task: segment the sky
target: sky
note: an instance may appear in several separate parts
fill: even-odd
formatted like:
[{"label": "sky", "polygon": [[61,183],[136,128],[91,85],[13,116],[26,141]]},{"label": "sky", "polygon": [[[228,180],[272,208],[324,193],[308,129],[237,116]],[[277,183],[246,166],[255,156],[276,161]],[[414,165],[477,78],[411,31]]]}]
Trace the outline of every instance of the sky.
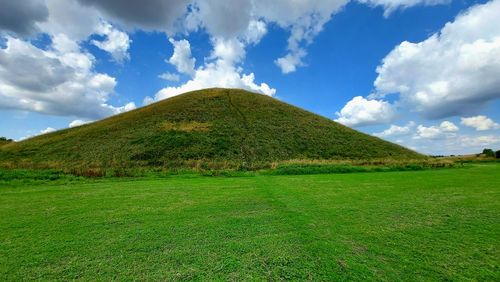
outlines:
[{"label": "sky", "polygon": [[500,149],[500,0],[484,1],[450,0],[237,0],[233,1],[215,0],[26,0],[22,1],[0,0],[0,136],[18,140],[101,119],[190,91],[212,87],[242,88],[278,99],[321,115],[363,132],[397,143],[425,154],[440,155],[478,153],[484,148]]}]

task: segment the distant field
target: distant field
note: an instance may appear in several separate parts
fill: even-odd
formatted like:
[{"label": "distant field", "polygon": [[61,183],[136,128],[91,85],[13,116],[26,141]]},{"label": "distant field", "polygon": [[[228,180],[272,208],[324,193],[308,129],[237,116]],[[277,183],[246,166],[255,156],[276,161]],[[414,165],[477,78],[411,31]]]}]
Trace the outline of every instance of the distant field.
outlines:
[{"label": "distant field", "polygon": [[233,177],[173,176],[164,178],[79,180],[72,182],[44,182],[0,181],[0,281],[33,279],[40,280],[271,280],[412,280],[463,280],[500,281],[500,163],[470,165],[464,168],[400,172],[374,172],[370,173]]}]

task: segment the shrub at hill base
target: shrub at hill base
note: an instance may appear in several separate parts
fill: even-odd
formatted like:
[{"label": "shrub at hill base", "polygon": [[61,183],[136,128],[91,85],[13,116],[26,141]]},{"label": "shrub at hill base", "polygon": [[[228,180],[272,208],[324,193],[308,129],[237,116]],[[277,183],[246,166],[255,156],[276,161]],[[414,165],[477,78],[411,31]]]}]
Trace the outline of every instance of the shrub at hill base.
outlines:
[{"label": "shrub at hill base", "polygon": [[482,153],[484,155],[487,157],[495,157],[495,152],[491,149],[485,148]]}]

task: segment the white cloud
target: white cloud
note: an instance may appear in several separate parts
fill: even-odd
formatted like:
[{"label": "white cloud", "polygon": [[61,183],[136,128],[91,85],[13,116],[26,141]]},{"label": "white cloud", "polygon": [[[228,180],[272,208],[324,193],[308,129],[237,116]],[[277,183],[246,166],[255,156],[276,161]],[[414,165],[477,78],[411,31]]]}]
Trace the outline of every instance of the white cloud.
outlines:
[{"label": "white cloud", "polygon": [[247,74],[242,74],[241,71],[234,66],[227,64],[223,61],[217,60],[197,69],[192,79],[188,81],[184,84],[178,87],[167,87],[162,89],[155,95],[155,99],[151,99],[150,97],[146,97],[144,103],[149,105],[152,101],[156,101],[172,97],[187,92],[207,88],[216,87],[237,88],[241,88],[271,96],[273,96],[276,92],[276,90],[270,87],[265,83],[257,84],[253,73]]},{"label": "white cloud", "polygon": [[415,126],[415,122],[410,122],[404,126],[398,126],[392,125],[387,129],[381,132],[373,134],[374,135],[402,145],[425,154],[440,155],[445,155],[456,154],[454,155],[479,153],[485,148],[500,149],[500,136],[492,135],[485,135],[463,134],[455,124],[449,121],[444,121],[439,124],[429,126],[421,125]]},{"label": "white cloud", "polygon": [[227,39],[229,40],[218,38],[214,38],[213,41],[214,48],[210,57],[212,59],[218,60],[220,62],[229,65],[233,65],[240,62],[245,56],[245,48],[244,44],[240,41],[236,39]]},{"label": "white cloud", "polygon": [[384,58],[382,65],[377,68],[378,76],[374,83],[377,92],[372,97],[382,97],[387,94],[394,93],[400,94],[402,104],[421,113],[424,117],[434,119],[477,112],[483,106],[489,102],[500,97],[500,27],[500,0],[495,0],[482,5],[477,5],[457,17],[454,22],[447,23],[440,32],[419,43],[403,42]]},{"label": "white cloud", "polygon": [[33,133],[33,131],[28,132],[27,131],[28,135],[22,137],[16,140],[17,141],[21,141],[37,136],[41,135],[46,134],[57,131],[56,129],[51,127],[47,127],[47,128],[41,130],[35,133]]},{"label": "white cloud", "polygon": [[125,105],[120,107],[115,108],[117,113],[121,113],[131,111],[136,109],[137,108],[134,102],[130,102]]},{"label": "white cloud", "polygon": [[440,128],[441,128],[443,132],[455,132],[459,130],[459,128],[453,123],[448,121],[444,121],[440,124]]},{"label": "white cloud", "polygon": [[164,80],[169,81],[173,81],[175,82],[180,80],[180,76],[178,74],[166,72],[167,73],[160,74],[158,77]]},{"label": "white cloud", "polygon": [[106,37],[101,41],[91,41],[98,47],[108,52],[116,61],[122,61],[128,58],[128,50],[130,42],[127,34],[118,30],[113,26],[103,20],[99,11],[90,7],[83,6],[72,0],[64,1],[48,0],[39,2],[48,10],[48,16],[45,20],[35,22],[36,28],[39,32],[46,33],[51,39],[51,44],[43,49],[34,46],[29,41],[10,37],[6,37],[6,47],[0,50],[0,108],[6,108],[37,112],[52,115],[57,115],[99,118],[122,112],[130,109],[136,105],[130,104],[120,107],[109,106],[108,101],[117,83],[114,77],[101,73],[97,73],[93,70],[95,59],[90,53],[81,50],[80,43],[86,40],[94,33]]},{"label": "white cloud", "polygon": [[334,120],[345,125],[353,127],[388,123],[392,121],[395,115],[394,106],[388,102],[380,100],[368,100],[360,96],[357,96],[352,99],[337,113],[338,119]]},{"label": "white cloud", "polygon": [[267,33],[267,29],[266,25],[263,21],[255,20],[251,20],[248,25],[247,30],[243,37],[247,44],[255,44],[259,43],[263,36]]},{"label": "white cloud", "polygon": [[306,54],[305,46],[309,45],[313,40],[322,30],[325,23],[329,21],[333,14],[339,11],[343,6],[349,2],[348,0],[323,0],[301,1],[267,1],[261,0],[259,1],[254,1],[255,13],[266,21],[277,23],[280,27],[290,30],[290,35],[288,39],[287,54],[282,57],[278,58],[275,62],[281,69],[283,73],[289,73],[294,71],[299,67],[304,65],[302,60]]},{"label": "white cloud", "polygon": [[87,39],[90,35],[94,33],[101,23],[100,19],[100,15],[98,11],[92,8],[80,5],[77,1],[71,0],[59,1],[61,0],[46,0],[46,4],[49,12],[48,20],[38,23],[38,28],[44,32],[53,35],[63,34],[67,37],[74,41],[81,41]]},{"label": "white cloud", "polygon": [[398,9],[404,9],[418,5],[426,5],[428,6],[448,3],[452,0],[357,0],[358,2],[366,4],[373,6],[379,6],[383,7],[384,11],[384,16],[388,17],[392,13]]},{"label": "white cloud", "polygon": [[479,116],[475,116],[466,118],[462,117],[461,120],[461,124],[465,125],[466,126],[474,128],[478,131],[483,131],[487,130],[498,129],[500,128],[500,124],[499,124],[495,122],[491,119],[483,115],[477,115]]},{"label": "white cloud", "polygon": [[239,38],[249,44],[257,44],[260,40],[267,32],[266,24],[260,17],[253,12],[253,1],[244,1],[230,2],[222,0],[196,0],[191,8],[191,12],[186,16],[184,24],[187,31],[194,31],[200,28],[204,28],[210,36],[214,38],[229,39]]},{"label": "white cloud", "polygon": [[[146,96],[143,100],[143,105],[146,106],[156,102],[155,98],[149,97],[151,96]],[[166,99],[164,98],[162,98],[158,97],[158,100],[162,99]],[[156,97],[158,94],[157,92]],[[167,96],[166,98],[168,98]]]},{"label": "white cloud", "polygon": [[67,126],[71,127],[69,128],[76,127],[87,124],[93,122],[91,121],[78,120],[74,120]]},{"label": "white cloud", "polygon": [[92,40],[91,43],[110,54],[114,60],[120,63],[129,58],[128,50],[131,42],[127,33],[119,30],[104,19],[102,13],[92,7],[80,5],[77,1],[71,0],[62,1],[56,0],[47,0],[47,6],[49,13],[47,21],[38,23],[38,28],[42,31],[54,37],[63,35],[76,44],[86,40],[93,34],[104,36],[104,40]]},{"label": "white cloud", "polygon": [[[323,30],[323,26],[330,20],[332,16],[340,11],[350,0],[321,0],[299,1],[280,1],[254,0],[254,12],[258,17],[262,17],[265,21],[277,23],[280,27],[290,30],[290,35],[288,39],[287,54],[275,60],[275,62],[285,74],[296,71],[297,67],[304,66],[303,60],[307,53],[305,47],[313,42],[314,38]],[[358,2],[366,3],[373,6],[383,6],[386,12],[386,15],[398,8],[407,8],[418,4],[433,5],[447,2],[450,0],[362,0]]]},{"label": "white cloud", "polygon": [[464,136],[460,138],[460,145],[465,148],[469,147],[473,147],[477,148],[476,152],[479,152],[479,149],[490,146],[498,146],[495,148],[500,148],[500,136],[490,135],[483,135],[481,136]]},{"label": "white cloud", "polygon": [[169,41],[174,47],[174,51],[172,55],[169,59],[168,62],[176,67],[179,72],[191,75],[193,75],[195,66],[195,60],[192,56],[191,52],[190,43],[185,39],[177,41],[170,37]]},{"label": "white cloud", "polygon": [[491,148],[495,150],[500,149],[500,136],[490,135],[463,135],[455,132],[452,136],[443,136],[430,138],[404,139],[402,143],[405,146],[410,147],[419,152],[435,155],[446,155],[455,154],[455,155],[481,153],[484,148]]},{"label": "white cloud", "polygon": [[49,133],[54,132],[57,130],[51,127],[47,127],[46,129],[40,131],[40,134],[45,134]]},{"label": "white cloud", "polygon": [[[381,132],[375,133],[372,135],[379,137],[385,137],[398,136],[407,135],[409,134],[411,129],[415,126],[415,122],[409,122],[407,125],[403,126],[392,125],[387,129]],[[396,142],[400,143],[404,142],[402,140],[397,140]]]},{"label": "white cloud", "polygon": [[114,78],[102,73],[97,73],[92,70],[94,57],[88,53],[80,51],[77,45],[63,35],[59,35],[53,38],[53,44],[49,50],[42,50],[23,40],[8,37],[5,48],[0,50],[0,108],[16,109],[54,115],[86,117],[91,118],[100,118],[124,111],[132,107],[115,107],[106,103],[113,92],[116,82]]},{"label": "white cloud", "polygon": [[433,126],[427,127],[422,125],[418,125],[417,130],[413,138],[416,139],[437,139],[452,138],[456,136],[455,132],[456,132],[460,129],[456,125],[451,122],[447,121],[443,121],[439,126]]},{"label": "white cloud", "polygon": [[198,25],[205,28],[209,34],[215,37],[224,38],[235,38],[242,34],[247,28],[251,19],[252,1],[237,1],[215,0],[197,0],[192,10],[194,15],[197,19]]},{"label": "white cloud", "polygon": [[[242,38],[255,31],[259,34],[265,34],[263,27],[268,23],[274,23],[286,30],[290,30],[287,47],[287,54],[275,60],[276,65],[285,73],[295,72],[298,67],[305,65],[303,60],[307,53],[306,48],[322,30],[325,24],[350,1],[346,0],[320,0],[298,1],[278,1],[258,0],[229,2],[222,0],[197,0],[185,20],[185,25],[188,30],[196,30],[200,27],[204,28],[214,37],[227,39],[234,38]],[[446,2],[446,0],[399,0],[395,1],[383,0],[361,1],[370,5],[379,5],[384,7],[386,11],[393,10],[400,7],[404,8],[413,6],[421,3],[428,5]],[[259,41],[261,36],[255,41]]]},{"label": "white cloud", "polygon": [[101,41],[96,40],[92,40],[92,44],[105,51],[111,54],[114,60],[120,63],[130,58],[128,52],[130,45],[131,40],[127,34],[118,30],[108,23],[102,22],[95,33],[105,36],[105,40]]},{"label": "white cloud", "polygon": [[301,67],[305,64],[301,61],[306,55],[306,53],[304,49],[299,48],[293,52],[289,53],[283,57],[281,57],[275,60],[275,64],[279,66],[282,72],[282,73],[286,74],[297,71],[297,67]]},{"label": "white cloud", "polygon": [[214,48],[211,55],[206,59],[206,63],[195,70],[192,75],[192,79],[178,87],[166,87],[157,92],[154,98],[148,97],[144,98],[144,104],[149,104],[156,101],[168,98],[187,92],[207,88],[216,87],[241,88],[271,96],[275,94],[276,90],[270,87],[266,83],[256,84],[254,73],[244,74],[241,68],[237,66],[245,56],[244,44],[239,39],[224,39],[218,38],[213,40]]},{"label": "white cloud", "polygon": [[414,139],[418,139],[422,138],[427,139],[433,139],[442,138],[444,137],[443,133],[440,128],[436,126],[426,127],[420,124],[417,128],[417,132],[415,136],[414,135]]}]

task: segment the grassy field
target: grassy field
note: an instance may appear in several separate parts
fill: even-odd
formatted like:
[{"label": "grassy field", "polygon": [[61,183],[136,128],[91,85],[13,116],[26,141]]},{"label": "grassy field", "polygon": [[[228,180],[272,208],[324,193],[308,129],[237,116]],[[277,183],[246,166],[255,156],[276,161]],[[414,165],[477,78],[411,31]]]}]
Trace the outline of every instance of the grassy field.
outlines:
[{"label": "grassy field", "polygon": [[500,164],[470,164],[463,168],[420,171],[278,176],[267,175],[240,177],[171,176],[163,178],[85,180],[69,178],[48,182],[11,180],[0,183],[0,281],[32,279],[47,280],[281,280],[393,280],[465,280],[500,281]]}]

